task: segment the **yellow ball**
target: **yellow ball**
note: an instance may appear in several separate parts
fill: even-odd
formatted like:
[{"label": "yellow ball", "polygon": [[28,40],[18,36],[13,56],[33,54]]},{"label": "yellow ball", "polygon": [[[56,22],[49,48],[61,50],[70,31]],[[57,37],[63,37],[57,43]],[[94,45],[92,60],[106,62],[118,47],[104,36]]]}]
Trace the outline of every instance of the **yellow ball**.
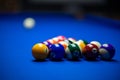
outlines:
[{"label": "yellow ball", "polygon": [[37,60],[43,60],[47,58],[49,51],[48,47],[44,44],[40,43],[35,44],[32,48],[32,53],[33,57]]}]

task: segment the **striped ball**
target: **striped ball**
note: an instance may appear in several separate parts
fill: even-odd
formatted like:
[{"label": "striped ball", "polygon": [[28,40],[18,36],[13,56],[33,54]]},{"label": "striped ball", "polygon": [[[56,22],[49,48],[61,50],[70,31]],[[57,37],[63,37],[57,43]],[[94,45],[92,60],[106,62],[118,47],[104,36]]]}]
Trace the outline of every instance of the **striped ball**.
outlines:
[{"label": "striped ball", "polygon": [[80,57],[81,52],[77,44],[69,44],[67,48],[65,50],[67,59],[72,60],[78,60]]},{"label": "striped ball", "polygon": [[115,48],[110,44],[104,44],[100,47],[99,52],[100,55],[102,60],[110,60],[114,57],[115,53]]},{"label": "striped ball", "polygon": [[71,44],[77,41],[75,40],[77,39],[71,38],[69,38],[63,41],[67,42],[65,43]]},{"label": "striped ball", "polygon": [[74,43],[78,44],[82,54],[84,53],[84,50],[85,46],[89,43],[87,41],[83,40],[78,40],[78,41]]},{"label": "striped ball", "polygon": [[94,44],[95,45],[99,48],[101,47],[101,43],[97,41],[91,41],[90,44]]}]

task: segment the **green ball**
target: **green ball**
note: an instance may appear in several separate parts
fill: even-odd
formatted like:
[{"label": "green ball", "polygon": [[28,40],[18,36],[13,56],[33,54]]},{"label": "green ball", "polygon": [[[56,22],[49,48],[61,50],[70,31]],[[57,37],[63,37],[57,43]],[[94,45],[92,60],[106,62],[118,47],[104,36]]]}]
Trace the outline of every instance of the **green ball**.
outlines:
[{"label": "green ball", "polygon": [[72,60],[78,60],[80,58],[81,52],[79,46],[76,44],[69,44],[65,51],[66,51],[66,55],[67,59]]},{"label": "green ball", "polygon": [[68,43],[68,44],[72,44],[72,43],[76,42],[76,39],[72,38],[69,38],[64,41]]}]

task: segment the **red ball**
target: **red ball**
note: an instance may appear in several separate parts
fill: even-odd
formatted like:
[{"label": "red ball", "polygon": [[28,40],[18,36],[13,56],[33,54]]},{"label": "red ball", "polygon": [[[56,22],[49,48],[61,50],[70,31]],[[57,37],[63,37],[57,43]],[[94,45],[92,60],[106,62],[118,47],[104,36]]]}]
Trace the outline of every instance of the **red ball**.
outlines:
[{"label": "red ball", "polygon": [[87,44],[84,49],[84,51],[83,55],[85,59],[90,60],[94,60],[98,57],[99,49],[96,45],[92,44]]}]

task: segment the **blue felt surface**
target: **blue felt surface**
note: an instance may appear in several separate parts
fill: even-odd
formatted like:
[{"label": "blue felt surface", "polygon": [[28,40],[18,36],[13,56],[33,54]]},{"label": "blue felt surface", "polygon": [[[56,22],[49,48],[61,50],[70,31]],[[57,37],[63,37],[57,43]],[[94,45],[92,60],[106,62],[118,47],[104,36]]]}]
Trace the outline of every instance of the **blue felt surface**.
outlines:
[{"label": "blue felt surface", "polygon": [[[20,14],[16,15],[12,14],[8,15],[7,14],[3,15],[4,14],[0,15],[0,80],[74,80],[104,80],[120,80],[120,51],[119,42],[120,44],[120,29],[116,28],[115,26],[111,27],[108,26],[110,25],[101,24],[93,20],[88,19],[78,20],[70,16],[65,15],[61,15],[53,14],[55,15],[49,14],[42,15],[40,14]],[[55,62],[47,60],[43,62],[34,62],[34,60],[31,54],[31,49],[34,44],[48,39],[59,35],[63,35],[67,37],[73,37],[77,39],[84,39],[90,42],[90,41],[95,40],[99,41],[103,44],[104,43],[110,43],[114,46],[116,50],[116,54],[113,61],[86,61],[81,59],[81,61],[69,61],[65,60],[60,62]],[[35,28],[28,30],[23,27],[23,20],[27,17],[32,17],[35,19],[36,23]]]}]

